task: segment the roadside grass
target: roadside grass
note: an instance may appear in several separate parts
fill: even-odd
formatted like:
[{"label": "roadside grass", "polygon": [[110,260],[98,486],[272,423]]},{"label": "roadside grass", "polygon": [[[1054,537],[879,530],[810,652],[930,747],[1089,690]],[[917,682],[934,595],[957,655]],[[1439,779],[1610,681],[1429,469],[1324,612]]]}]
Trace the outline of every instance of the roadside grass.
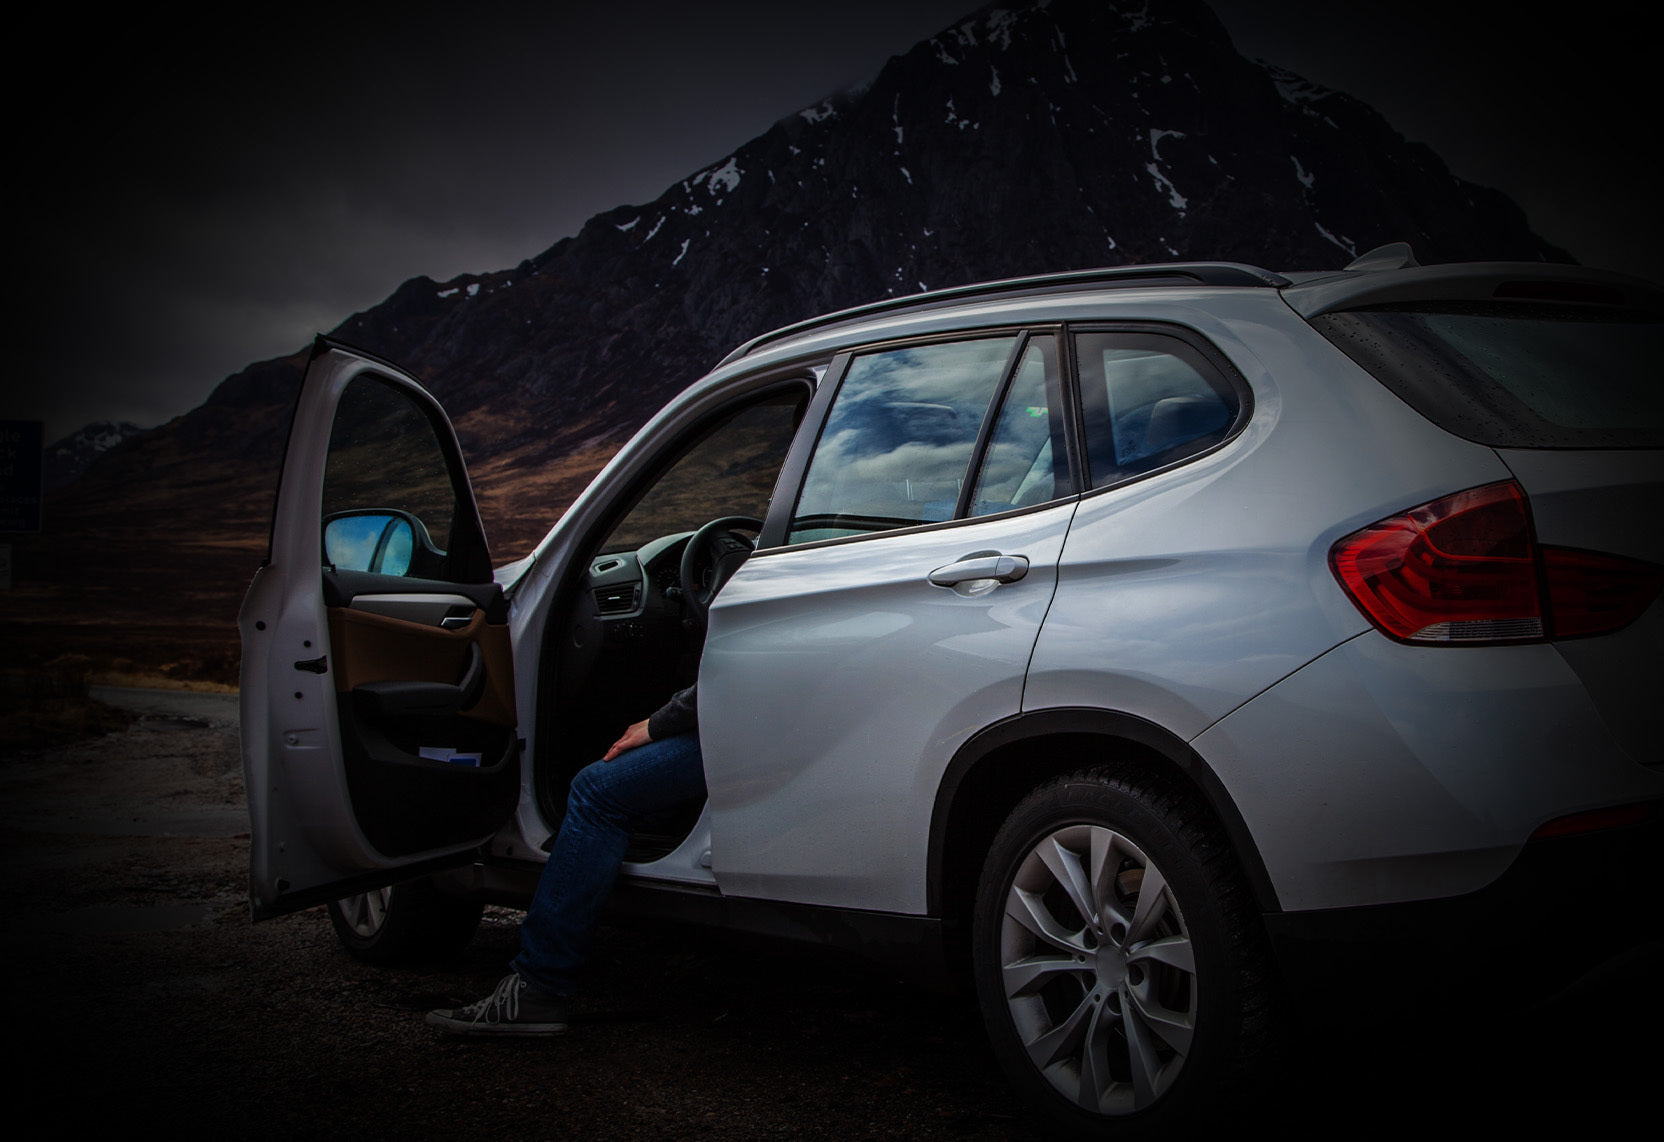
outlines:
[{"label": "roadside grass", "polygon": [[182,677],[154,671],[109,669],[89,671],[88,680],[91,685],[208,693],[238,693],[238,685],[221,681],[189,677]]},{"label": "roadside grass", "polygon": [[0,672],[0,756],[9,756],[19,751],[47,749],[126,729],[137,716],[93,699],[88,691],[90,677],[86,660],[76,656],[63,656],[35,668]]}]

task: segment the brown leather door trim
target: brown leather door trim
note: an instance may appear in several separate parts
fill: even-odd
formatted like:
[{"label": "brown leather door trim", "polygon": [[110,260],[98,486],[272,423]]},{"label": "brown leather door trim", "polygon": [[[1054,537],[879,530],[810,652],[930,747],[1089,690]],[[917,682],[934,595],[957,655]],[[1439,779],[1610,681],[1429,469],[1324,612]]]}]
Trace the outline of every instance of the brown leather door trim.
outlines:
[{"label": "brown leather door trim", "polygon": [[343,694],[367,683],[391,681],[425,681],[455,684],[461,680],[469,661],[468,643],[477,643],[485,662],[486,681],[480,700],[462,715],[508,728],[516,725],[511,645],[507,625],[486,623],[484,611],[476,610],[467,625],[456,630],[338,607],[328,608],[335,690]]}]

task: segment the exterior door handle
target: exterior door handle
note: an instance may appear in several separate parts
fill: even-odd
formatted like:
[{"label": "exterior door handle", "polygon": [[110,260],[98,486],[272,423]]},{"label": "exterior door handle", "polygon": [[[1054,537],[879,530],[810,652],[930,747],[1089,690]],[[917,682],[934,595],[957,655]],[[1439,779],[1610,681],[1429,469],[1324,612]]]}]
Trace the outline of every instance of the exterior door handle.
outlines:
[{"label": "exterior door handle", "polygon": [[997,551],[976,552],[931,572],[927,578],[932,584],[945,587],[953,587],[973,581],[992,581],[1002,583],[1013,583],[1025,577],[1030,565],[1026,557],[1019,555],[1005,555]]}]

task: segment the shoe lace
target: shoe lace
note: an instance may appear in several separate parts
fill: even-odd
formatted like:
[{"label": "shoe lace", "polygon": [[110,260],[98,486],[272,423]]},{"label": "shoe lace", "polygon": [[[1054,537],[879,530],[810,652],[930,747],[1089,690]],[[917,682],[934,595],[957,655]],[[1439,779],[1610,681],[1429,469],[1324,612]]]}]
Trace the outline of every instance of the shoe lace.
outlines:
[{"label": "shoe lace", "polygon": [[463,1009],[462,1013],[473,1023],[485,1022],[489,1023],[512,1022],[518,1018],[520,995],[526,984],[517,973],[512,973],[502,979],[490,995]]}]

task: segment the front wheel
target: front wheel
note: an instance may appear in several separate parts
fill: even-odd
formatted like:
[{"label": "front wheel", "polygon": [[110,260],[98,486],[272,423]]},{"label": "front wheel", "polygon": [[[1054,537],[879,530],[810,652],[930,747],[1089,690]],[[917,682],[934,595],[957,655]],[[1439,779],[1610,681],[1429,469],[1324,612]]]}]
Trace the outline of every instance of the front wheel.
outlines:
[{"label": "front wheel", "polygon": [[369,963],[388,964],[447,958],[458,954],[472,937],[482,918],[483,903],[442,894],[429,880],[418,880],[381,888],[328,903],[328,912],[339,941],[354,957]]},{"label": "front wheel", "polygon": [[1013,810],[996,837],[980,881],[974,920],[974,968],[978,998],[997,1058],[1021,1094],[1063,1126],[1126,1137],[1158,1133],[1203,1117],[1265,1047],[1270,995],[1256,916],[1227,849],[1205,812],[1173,785],[1090,770],[1037,788]]}]

